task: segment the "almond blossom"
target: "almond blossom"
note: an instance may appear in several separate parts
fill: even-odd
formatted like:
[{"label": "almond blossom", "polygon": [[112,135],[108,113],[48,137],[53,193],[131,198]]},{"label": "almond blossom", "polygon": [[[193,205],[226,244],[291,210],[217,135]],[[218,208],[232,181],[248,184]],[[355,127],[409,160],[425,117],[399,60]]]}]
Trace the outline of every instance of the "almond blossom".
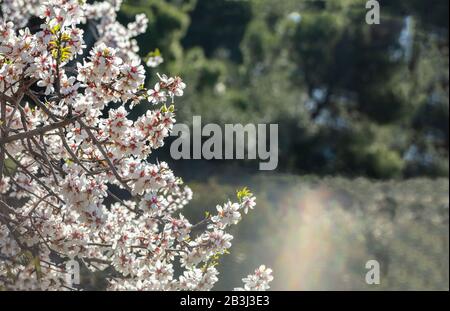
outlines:
[{"label": "almond blossom", "polygon": [[[165,162],[149,163],[148,158],[152,151],[163,146],[175,123],[175,106],[166,107],[167,98],[173,101],[184,94],[185,84],[181,78],[157,74],[155,88],[145,89],[146,78],[135,37],[145,32],[148,22],[145,15],[137,15],[135,21],[125,26],[115,20],[122,1],[117,0],[89,3],[80,0],[14,1],[5,0],[0,3],[0,149],[0,290],[83,290],[83,284],[71,286],[65,282],[67,274],[65,263],[74,259],[91,271],[102,271],[110,290],[211,290],[220,277],[216,266],[220,256],[229,252],[234,237],[225,230],[241,221],[242,214],[255,207],[255,199],[248,190],[241,191],[236,201],[217,207],[217,215],[209,215],[201,222],[193,225],[181,212],[192,198],[192,191],[173,173]],[[246,289],[265,290],[272,279],[271,270],[262,266],[254,275],[244,279]],[[147,105],[152,108],[134,120],[128,116],[135,105]],[[40,18],[40,26],[30,29],[26,27],[32,17]],[[84,29],[88,29],[95,42],[88,42]]]},{"label": "almond blossom", "polygon": [[256,272],[243,279],[244,284],[244,288],[237,288],[234,290],[241,291],[264,291],[270,288],[268,284],[273,281],[272,270],[263,265],[254,271]]}]

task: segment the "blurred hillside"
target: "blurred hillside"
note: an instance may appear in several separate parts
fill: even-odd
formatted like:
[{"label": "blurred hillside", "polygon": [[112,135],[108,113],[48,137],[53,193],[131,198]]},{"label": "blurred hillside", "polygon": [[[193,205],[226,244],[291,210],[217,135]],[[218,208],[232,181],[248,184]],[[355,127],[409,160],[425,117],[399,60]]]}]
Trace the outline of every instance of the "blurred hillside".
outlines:
[{"label": "blurred hillside", "polygon": [[[365,0],[322,1],[284,0],[280,1],[262,0],[126,0],[121,19],[127,20],[137,13],[145,12],[150,19],[149,31],[139,38],[142,56],[159,47],[166,61],[161,68],[150,70],[150,75],[160,71],[182,75],[188,85],[187,94],[177,107],[178,122],[191,123],[193,115],[201,115],[204,123],[280,123],[280,171],[292,173],[335,174],[381,178],[424,176],[448,176],[449,116],[448,0],[425,1],[381,1],[381,25],[369,25],[365,23]],[[238,164],[249,168],[254,164],[246,162]],[[229,163],[215,163],[220,166]]]},{"label": "blurred hillside", "polygon": [[[224,257],[220,265],[221,279],[217,289],[226,290],[239,284],[241,276],[248,274],[256,266],[265,263],[273,268],[276,276],[273,289],[278,290],[449,290],[449,284],[449,186],[448,179],[414,179],[407,181],[392,181],[376,182],[361,178],[356,179],[283,176],[264,175],[260,176],[245,176],[213,178],[205,182],[192,183],[195,198],[186,213],[195,220],[201,210],[212,210],[217,203],[234,198],[236,185],[249,185],[257,197],[257,207],[233,232],[235,239],[231,254]],[[365,284],[365,263],[372,258],[380,262],[381,284],[374,286]]]}]

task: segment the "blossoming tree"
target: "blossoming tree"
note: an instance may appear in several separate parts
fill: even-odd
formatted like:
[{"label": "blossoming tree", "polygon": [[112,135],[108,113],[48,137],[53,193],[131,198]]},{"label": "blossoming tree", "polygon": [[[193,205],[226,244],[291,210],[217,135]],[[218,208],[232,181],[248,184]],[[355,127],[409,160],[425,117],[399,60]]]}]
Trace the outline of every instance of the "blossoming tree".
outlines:
[{"label": "blossoming tree", "polygon": [[[135,21],[125,26],[115,21],[121,0],[112,0],[88,4],[78,0],[21,1],[3,0],[0,4],[0,113],[0,289],[48,290],[75,289],[65,282],[67,261],[76,260],[92,271],[103,271],[110,290],[210,290],[218,280],[218,272],[215,266],[216,257],[227,252],[233,238],[226,230],[240,221],[242,215],[255,207],[255,197],[246,189],[239,191],[236,203],[229,202],[217,208],[217,215],[208,216],[198,224],[191,224],[180,212],[193,196],[191,190],[176,177],[165,163],[150,163],[146,160],[153,150],[162,146],[174,123],[174,99],[182,95],[185,86],[181,78],[158,75],[156,86],[148,90],[144,87],[145,73],[134,37],[146,31],[147,18],[138,14]],[[244,290],[265,290],[272,279],[271,270],[262,266],[244,280]],[[145,103],[155,106],[134,121],[127,117],[133,106]],[[157,66],[163,59],[157,53],[148,59],[148,66]],[[106,109],[109,103],[121,103],[117,109]],[[114,188],[122,190],[120,197]]]}]

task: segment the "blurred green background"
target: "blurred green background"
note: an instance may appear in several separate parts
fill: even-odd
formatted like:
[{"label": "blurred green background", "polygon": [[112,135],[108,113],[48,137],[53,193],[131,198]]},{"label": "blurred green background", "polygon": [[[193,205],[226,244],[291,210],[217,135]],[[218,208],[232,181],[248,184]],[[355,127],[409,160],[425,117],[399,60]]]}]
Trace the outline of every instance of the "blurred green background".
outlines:
[{"label": "blurred green background", "polygon": [[[240,278],[250,273],[258,265],[264,263],[274,268],[276,290],[350,290],[449,289],[449,153],[449,125],[448,0],[419,1],[415,0],[380,1],[381,22],[378,26],[365,24],[366,0],[247,0],[126,0],[120,14],[121,22],[129,22],[138,13],[145,13],[150,21],[149,30],[138,38],[142,56],[158,48],[166,61],[161,67],[148,70],[150,87],[157,81],[156,72],[182,76],[188,86],[185,95],[177,104],[177,122],[191,124],[193,115],[201,115],[203,123],[278,123],[280,128],[279,145],[280,158],[278,170],[270,173],[260,173],[256,161],[232,161],[172,160],[168,152],[170,141],[152,157],[165,161],[194,189],[194,199],[184,212],[194,220],[200,220],[206,210],[214,211],[215,205],[234,197],[236,188],[249,185],[257,197],[258,208],[236,228],[232,254],[224,258],[220,267],[222,278],[216,289],[229,289],[240,285]],[[370,258],[380,261],[382,274],[380,285],[370,286],[365,283],[365,264]],[[148,107],[141,104],[139,114]]]}]

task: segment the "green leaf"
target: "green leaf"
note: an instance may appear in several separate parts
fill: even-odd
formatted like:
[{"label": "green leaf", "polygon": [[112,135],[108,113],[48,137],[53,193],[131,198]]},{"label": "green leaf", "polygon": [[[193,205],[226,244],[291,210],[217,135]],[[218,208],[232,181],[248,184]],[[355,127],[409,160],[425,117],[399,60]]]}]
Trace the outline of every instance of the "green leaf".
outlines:
[{"label": "green leaf", "polygon": [[237,191],[237,197],[239,201],[242,201],[243,198],[252,196],[253,195],[248,188],[249,187],[245,187]]},{"label": "green leaf", "polygon": [[38,279],[41,279],[42,275],[42,270],[40,262],[40,258],[37,256],[33,259],[32,263],[36,271],[36,274]]},{"label": "green leaf", "polygon": [[53,34],[57,34],[61,28],[61,25],[60,24],[56,24],[51,30],[52,35]]}]

